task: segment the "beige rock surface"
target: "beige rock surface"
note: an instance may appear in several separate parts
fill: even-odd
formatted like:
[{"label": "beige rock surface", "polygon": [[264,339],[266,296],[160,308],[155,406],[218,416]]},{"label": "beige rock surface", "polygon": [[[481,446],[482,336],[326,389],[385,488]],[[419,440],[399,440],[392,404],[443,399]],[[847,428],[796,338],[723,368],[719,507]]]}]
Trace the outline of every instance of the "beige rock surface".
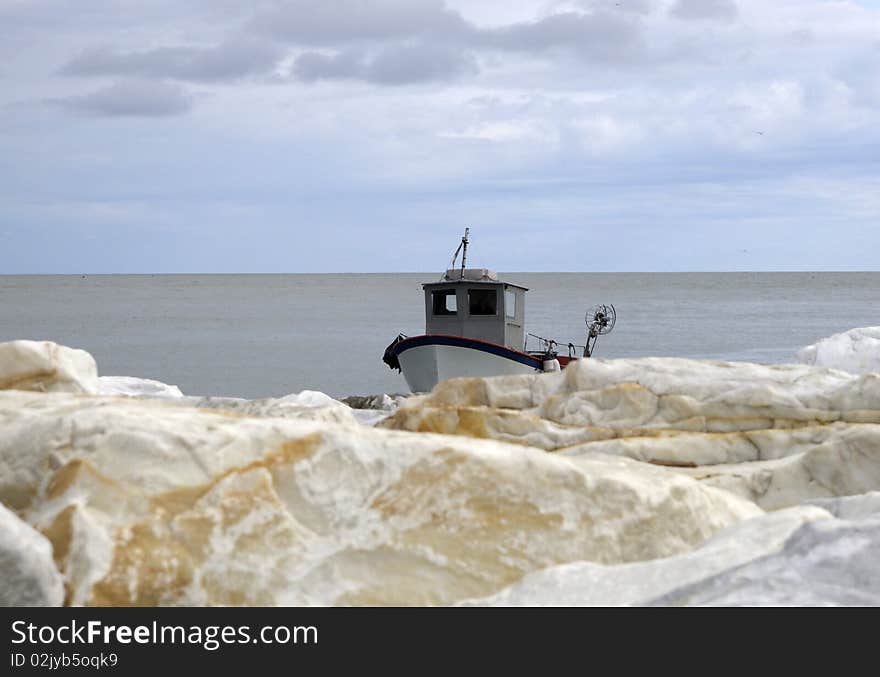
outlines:
[{"label": "beige rock surface", "polygon": [[47,341],[17,340],[0,344],[0,390],[13,389],[29,391],[51,392],[98,393],[98,377],[96,363],[92,356],[85,351],[66,347]]},{"label": "beige rock surface", "polygon": [[[0,588],[4,600],[22,591],[21,603],[92,605],[278,605],[451,604],[473,599],[491,603],[642,603],[652,596],[670,603],[748,603],[765,569],[782,582],[776,600],[800,599],[788,569],[824,585],[816,601],[874,600],[870,569],[876,549],[875,493],[880,487],[880,377],[793,364],[781,367],[672,359],[586,360],[558,374],[447,381],[425,396],[408,398],[376,428],[361,425],[346,405],[313,391],[262,401],[178,396],[169,386],[132,378],[101,383],[90,355],[53,344],[23,341],[0,344],[0,526],[0,558],[13,583]],[[832,524],[826,511],[806,506],[764,514],[808,500],[842,513],[868,515],[856,524]],[[837,553],[858,552],[859,571],[848,577]],[[847,579],[837,597],[828,583],[836,575]],[[736,568],[759,573],[738,578]]]},{"label": "beige rock surface", "polygon": [[519,446],[438,435],[419,435],[313,421],[247,417],[153,401],[15,392],[0,392],[0,499],[48,537],[66,584],[68,604],[448,604],[462,598],[490,594],[530,571],[569,561],[624,562],[666,556],[692,548],[723,527],[762,512],[753,503],[660,468],[612,456],[570,459]]},{"label": "beige rock surface", "polygon": [[45,537],[20,519],[15,513],[0,505],[0,606],[7,607],[32,606],[57,606],[62,603],[64,596],[63,580],[54,563],[51,544]]},{"label": "beige rock surface", "polygon": [[800,365],[767,366],[745,363],[712,362],[664,358],[624,360],[581,360],[559,374],[515,376],[490,379],[456,379],[439,384],[431,394],[409,400],[379,426],[395,429],[435,432],[523,444],[574,457],[607,454],[674,468],[701,481],[737,493],[769,510],[789,506],[810,498],[850,495],[880,489],[880,375],[856,375],[837,370]]}]

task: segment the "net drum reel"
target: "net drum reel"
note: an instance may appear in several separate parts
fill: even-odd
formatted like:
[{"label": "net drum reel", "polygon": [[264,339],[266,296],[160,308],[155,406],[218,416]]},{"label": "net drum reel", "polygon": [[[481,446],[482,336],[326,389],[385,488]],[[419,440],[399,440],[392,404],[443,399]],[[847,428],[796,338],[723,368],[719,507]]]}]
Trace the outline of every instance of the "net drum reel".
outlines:
[{"label": "net drum reel", "polygon": [[585,317],[585,322],[588,328],[583,357],[590,357],[592,354],[599,336],[609,334],[613,329],[616,322],[616,310],[613,304],[599,304],[586,312]]}]

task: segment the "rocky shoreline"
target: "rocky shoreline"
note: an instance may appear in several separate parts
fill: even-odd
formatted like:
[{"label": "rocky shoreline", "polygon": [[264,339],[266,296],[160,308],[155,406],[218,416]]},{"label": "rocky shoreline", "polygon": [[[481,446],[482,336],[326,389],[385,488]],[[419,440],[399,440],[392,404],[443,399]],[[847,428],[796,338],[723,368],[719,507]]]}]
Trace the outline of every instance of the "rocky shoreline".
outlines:
[{"label": "rocky shoreline", "polygon": [[[17,341],[0,345],[0,603],[6,605],[481,605],[880,604],[880,436],[880,379],[867,355],[853,363],[852,345],[873,346],[848,334],[837,342],[846,343],[848,364],[865,364],[862,374],[807,363],[775,366],[662,358],[581,361],[560,373],[446,381],[426,395],[352,397],[340,402],[314,390],[268,400],[188,397],[172,386],[130,377],[101,377],[90,354],[48,342]],[[806,356],[835,354],[827,346]]]}]

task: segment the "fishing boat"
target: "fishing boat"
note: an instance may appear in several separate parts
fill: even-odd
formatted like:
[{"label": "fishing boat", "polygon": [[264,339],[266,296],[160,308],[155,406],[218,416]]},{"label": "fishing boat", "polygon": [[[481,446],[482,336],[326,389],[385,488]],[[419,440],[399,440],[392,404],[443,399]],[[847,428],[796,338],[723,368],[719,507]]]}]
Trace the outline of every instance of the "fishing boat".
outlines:
[{"label": "fishing boat", "polygon": [[[445,379],[457,377],[481,377],[559,371],[575,360],[592,355],[598,337],[611,332],[616,321],[616,311],[613,305],[599,305],[586,313],[587,332],[585,344],[564,343],[525,332],[525,303],[526,287],[499,279],[497,273],[485,268],[468,268],[466,263],[470,229],[466,229],[449,267],[439,281],[423,284],[425,309],[425,334],[416,336],[398,335],[385,350],[383,360],[389,367],[402,372],[411,392],[426,392]],[[567,349],[567,355],[560,355],[560,348]],[[460,253],[461,268],[455,266]],[[529,338],[536,347],[529,350]]]}]

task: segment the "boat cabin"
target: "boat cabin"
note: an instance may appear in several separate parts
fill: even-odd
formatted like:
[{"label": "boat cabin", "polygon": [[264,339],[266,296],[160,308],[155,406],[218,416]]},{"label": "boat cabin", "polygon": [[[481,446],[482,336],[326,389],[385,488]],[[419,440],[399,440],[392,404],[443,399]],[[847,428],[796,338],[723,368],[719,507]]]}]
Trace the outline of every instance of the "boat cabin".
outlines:
[{"label": "boat cabin", "polygon": [[422,284],[425,292],[426,333],[465,337],[495,343],[520,351],[524,345],[524,301],[527,288],[499,280],[495,272],[481,268],[448,269],[441,282]]}]

